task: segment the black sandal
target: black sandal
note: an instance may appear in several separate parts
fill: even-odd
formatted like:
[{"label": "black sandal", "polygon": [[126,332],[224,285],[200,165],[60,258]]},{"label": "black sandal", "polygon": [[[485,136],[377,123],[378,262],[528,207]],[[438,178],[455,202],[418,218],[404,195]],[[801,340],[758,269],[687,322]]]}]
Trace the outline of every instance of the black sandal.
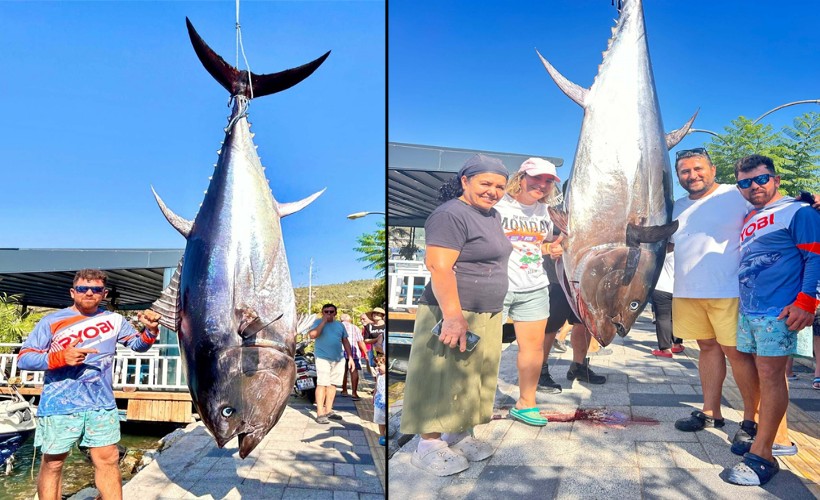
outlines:
[{"label": "black sandal", "polygon": [[675,428],[681,431],[688,432],[700,431],[706,427],[720,428],[725,426],[725,418],[716,419],[707,415],[701,411],[693,411],[690,417],[677,420],[675,423]]}]

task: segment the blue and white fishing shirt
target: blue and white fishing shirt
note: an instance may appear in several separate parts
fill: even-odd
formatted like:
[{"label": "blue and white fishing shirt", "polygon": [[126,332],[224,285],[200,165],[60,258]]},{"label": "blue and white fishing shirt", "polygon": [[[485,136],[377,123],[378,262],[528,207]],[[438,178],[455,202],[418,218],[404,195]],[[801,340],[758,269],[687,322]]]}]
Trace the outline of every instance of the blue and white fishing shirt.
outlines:
[{"label": "blue and white fishing shirt", "polygon": [[743,314],[753,316],[778,316],[785,307],[793,303],[802,309],[814,313],[818,306],[820,294],[820,214],[808,205],[785,196],[775,202],[750,212],[746,217],[740,237],[741,260],[738,273],[740,288],[740,310]]},{"label": "blue and white fishing shirt", "polygon": [[[137,352],[146,352],[157,339],[146,330],[140,333],[120,314],[101,309],[94,315],[86,316],[71,308],[66,308],[46,316],[39,321],[24,343],[18,357],[18,369],[45,371],[44,384],[38,409],[38,416],[65,415],[84,411],[117,408],[113,392],[113,362],[118,342]],[[95,348],[99,353],[87,355],[83,364],[76,366],[66,365],[64,349],[77,339],[81,340],[75,348]]]}]

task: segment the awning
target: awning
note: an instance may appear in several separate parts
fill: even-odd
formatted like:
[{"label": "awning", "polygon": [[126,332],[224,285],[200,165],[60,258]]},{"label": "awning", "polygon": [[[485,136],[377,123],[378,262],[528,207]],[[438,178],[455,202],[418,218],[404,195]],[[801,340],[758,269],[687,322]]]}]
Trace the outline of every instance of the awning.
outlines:
[{"label": "awning", "polygon": [[117,309],[145,309],[160,296],[166,273],[171,273],[182,256],[183,249],[0,249],[0,293],[20,296],[20,302],[28,306],[63,308],[74,304],[69,293],[76,271],[85,268],[101,269],[108,273],[109,300],[113,300]]},{"label": "awning", "polygon": [[515,172],[523,161],[531,157],[540,157],[546,159],[559,167],[563,165],[563,159],[537,154],[522,154],[452,148],[445,147],[391,142],[388,147],[388,225],[396,226],[423,227],[425,220],[438,205],[438,189],[456,173],[468,158],[477,153],[481,153],[501,159],[510,172]]}]

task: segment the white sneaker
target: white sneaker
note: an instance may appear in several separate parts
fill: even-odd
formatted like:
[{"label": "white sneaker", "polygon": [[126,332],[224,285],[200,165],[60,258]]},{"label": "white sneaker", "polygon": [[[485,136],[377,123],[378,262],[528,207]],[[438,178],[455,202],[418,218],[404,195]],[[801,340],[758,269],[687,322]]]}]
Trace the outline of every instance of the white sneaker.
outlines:
[{"label": "white sneaker", "polygon": [[445,441],[439,441],[431,449],[426,451],[423,455],[419,453],[418,449],[414,452],[411,458],[411,464],[425,471],[440,477],[449,476],[463,471],[469,469],[469,462],[465,457],[449,448]]},{"label": "white sneaker", "polygon": [[798,449],[795,443],[791,442],[791,446],[781,445],[775,443],[772,447],[772,456],[792,456],[798,454]]},{"label": "white sneaker", "polygon": [[484,460],[493,455],[494,451],[492,446],[488,443],[478,440],[471,436],[468,436],[454,444],[450,445],[450,449],[454,450],[464,456],[469,462],[476,462]]}]

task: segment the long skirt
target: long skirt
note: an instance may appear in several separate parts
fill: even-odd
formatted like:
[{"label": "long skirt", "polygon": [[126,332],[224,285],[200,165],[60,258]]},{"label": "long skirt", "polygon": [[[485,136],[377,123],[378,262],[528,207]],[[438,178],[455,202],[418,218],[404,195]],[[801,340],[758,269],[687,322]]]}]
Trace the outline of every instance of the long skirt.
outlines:
[{"label": "long skirt", "polygon": [[441,309],[436,306],[420,305],[415,320],[413,340],[408,365],[401,421],[401,432],[411,434],[444,432],[451,433],[462,432],[491,420],[499,370],[502,332],[502,313],[487,313],[463,312],[468,324],[468,329],[481,337],[473,351],[460,352],[458,347],[452,348],[440,342],[439,338],[430,332],[442,316]]}]

